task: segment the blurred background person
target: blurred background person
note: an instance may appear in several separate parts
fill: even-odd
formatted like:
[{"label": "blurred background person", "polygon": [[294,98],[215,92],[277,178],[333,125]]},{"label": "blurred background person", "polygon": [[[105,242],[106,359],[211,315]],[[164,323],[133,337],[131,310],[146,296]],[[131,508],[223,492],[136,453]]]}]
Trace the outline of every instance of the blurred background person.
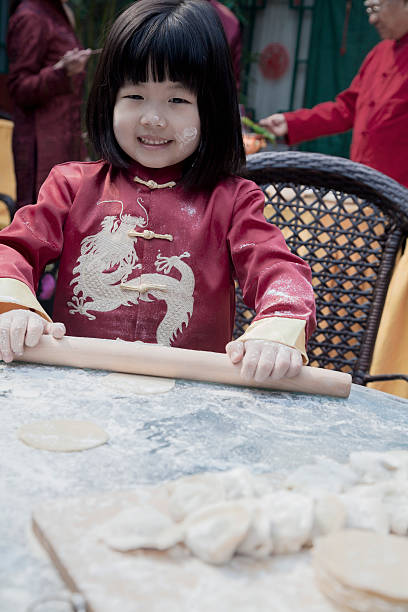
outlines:
[{"label": "blurred background person", "polygon": [[290,145],[319,137],[342,132],[353,129],[353,136],[350,154],[352,160],[365,164],[382,172],[408,187],[408,164],[407,160],[408,144],[408,0],[366,0],[364,4],[368,14],[370,24],[374,26],[383,40],[368,53],[359,71],[349,88],[340,93],[333,102],[325,102],[317,105],[311,109],[301,109],[286,113],[275,113],[261,120],[259,123],[278,137],[284,137]]},{"label": "blurred background person", "polygon": [[39,188],[54,165],[67,161],[85,159],[86,150],[81,137],[81,111],[84,71],[91,51],[82,49],[74,31],[74,21],[72,12],[65,4],[66,0],[11,0],[7,39],[9,66],[8,88],[14,105],[13,114],[14,127],[13,148],[17,186],[17,207],[35,203]]},{"label": "blurred background person", "polygon": [[[87,154],[81,133],[81,108],[83,96],[84,71],[91,52],[82,48],[74,32],[74,17],[65,0],[12,0],[10,4],[10,16],[7,35],[7,48],[9,63],[8,87],[13,106],[12,118],[14,122],[13,143],[13,152],[17,191],[17,208],[36,202],[39,189],[54,165],[68,161],[85,159]],[[51,313],[57,268],[56,264],[50,266],[41,279],[37,297],[47,312]]]},{"label": "blurred background person", "polygon": [[230,49],[233,69],[238,91],[240,87],[241,59],[242,59],[242,34],[239,20],[229,8],[216,0],[209,0],[210,4],[214,7],[221,21]]}]

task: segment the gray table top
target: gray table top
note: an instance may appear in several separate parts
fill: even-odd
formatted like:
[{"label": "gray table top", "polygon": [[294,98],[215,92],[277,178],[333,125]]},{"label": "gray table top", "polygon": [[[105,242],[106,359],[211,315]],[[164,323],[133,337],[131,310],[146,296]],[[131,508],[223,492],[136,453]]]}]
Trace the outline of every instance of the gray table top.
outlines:
[{"label": "gray table top", "polygon": [[[255,473],[274,472],[285,473],[322,455],[344,463],[351,451],[362,450],[384,451],[396,448],[408,449],[408,400],[354,385],[349,399],[284,392],[275,392],[180,380],[172,391],[164,394],[136,396],[106,388],[101,382],[106,372],[13,363],[0,368],[1,435],[0,440],[0,488],[1,508],[0,535],[0,611],[5,612],[24,612],[32,601],[65,588],[47,557],[41,556],[29,531],[31,510],[47,499],[79,496],[107,491],[130,489],[141,484],[155,483],[203,471],[220,471],[245,466]],[[17,439],[17,429],[27,422],[56,418],[88,420],[100,425],[111,437],[105,445],[85,451],[73,453],[54,453],[30,448]]]}]

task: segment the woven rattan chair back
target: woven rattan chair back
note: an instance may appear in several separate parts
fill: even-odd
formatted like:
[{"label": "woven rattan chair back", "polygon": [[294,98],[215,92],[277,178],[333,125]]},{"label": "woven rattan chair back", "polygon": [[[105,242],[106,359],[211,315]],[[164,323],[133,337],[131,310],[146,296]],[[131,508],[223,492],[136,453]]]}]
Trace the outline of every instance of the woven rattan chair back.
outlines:
[{"label": "woven rattan chair back", "polygon": [[[350,372],[355,383],[363,384],[369,380],[368,372],[388,285],[397,253],[408,230],[408,190],[393,180],[372,169],[345,159],[326,155],[291,151],[287,152],[266,152],[248,156],[245,176],[258,184],[265,194],[265,217],[282,230],[289,248],[308,262],[311,268],[317,308],[317,328],[308,344],[309,365]],[[236,325],[233,337],[241,335],[252,319],[254,313],[244,305],[240,291],[237,287]]]}]

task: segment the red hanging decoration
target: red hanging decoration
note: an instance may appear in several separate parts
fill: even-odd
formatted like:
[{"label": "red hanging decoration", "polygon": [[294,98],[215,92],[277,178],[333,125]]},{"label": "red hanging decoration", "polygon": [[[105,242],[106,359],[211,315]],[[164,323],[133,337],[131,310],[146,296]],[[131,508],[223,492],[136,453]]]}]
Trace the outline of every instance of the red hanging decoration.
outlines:
[{"label": "red hanging decoration", "polygon": [[283,76],[289,67],[290,59],[289,54],[285,46],[279,43],[270,43],[265,47],[261,53],[259,61],[259,65],[262,75],[267,79],[277,79]]}]

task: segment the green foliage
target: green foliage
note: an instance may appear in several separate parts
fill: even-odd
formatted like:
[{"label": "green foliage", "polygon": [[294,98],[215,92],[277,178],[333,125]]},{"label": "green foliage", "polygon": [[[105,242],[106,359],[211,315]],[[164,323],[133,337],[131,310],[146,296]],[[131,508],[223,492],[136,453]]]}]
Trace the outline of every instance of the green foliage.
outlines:
[{"label": "green foliage", "polygon": [[70,5],[74,12],[76,20],[76,27],[77,33],[82,43],[85,47],[96,48],[102,46],[104,38],[110,26],[118,14],[122,10],[132,2],[128,0],[70,0]]},{"label": "green foliage", "polygon": [[[75,15],[76,27],[76,32],[81,42],[85,48],[98,49],[102,47],[106,35],[111,25],[117,16],[121,11],[132,3],[131,0],[70,0],[70,5]],[[93,79],[99,55],[94,55],[89,59],[86,76],[85,87],[85,98],[89,97],[88,96]]]}]

